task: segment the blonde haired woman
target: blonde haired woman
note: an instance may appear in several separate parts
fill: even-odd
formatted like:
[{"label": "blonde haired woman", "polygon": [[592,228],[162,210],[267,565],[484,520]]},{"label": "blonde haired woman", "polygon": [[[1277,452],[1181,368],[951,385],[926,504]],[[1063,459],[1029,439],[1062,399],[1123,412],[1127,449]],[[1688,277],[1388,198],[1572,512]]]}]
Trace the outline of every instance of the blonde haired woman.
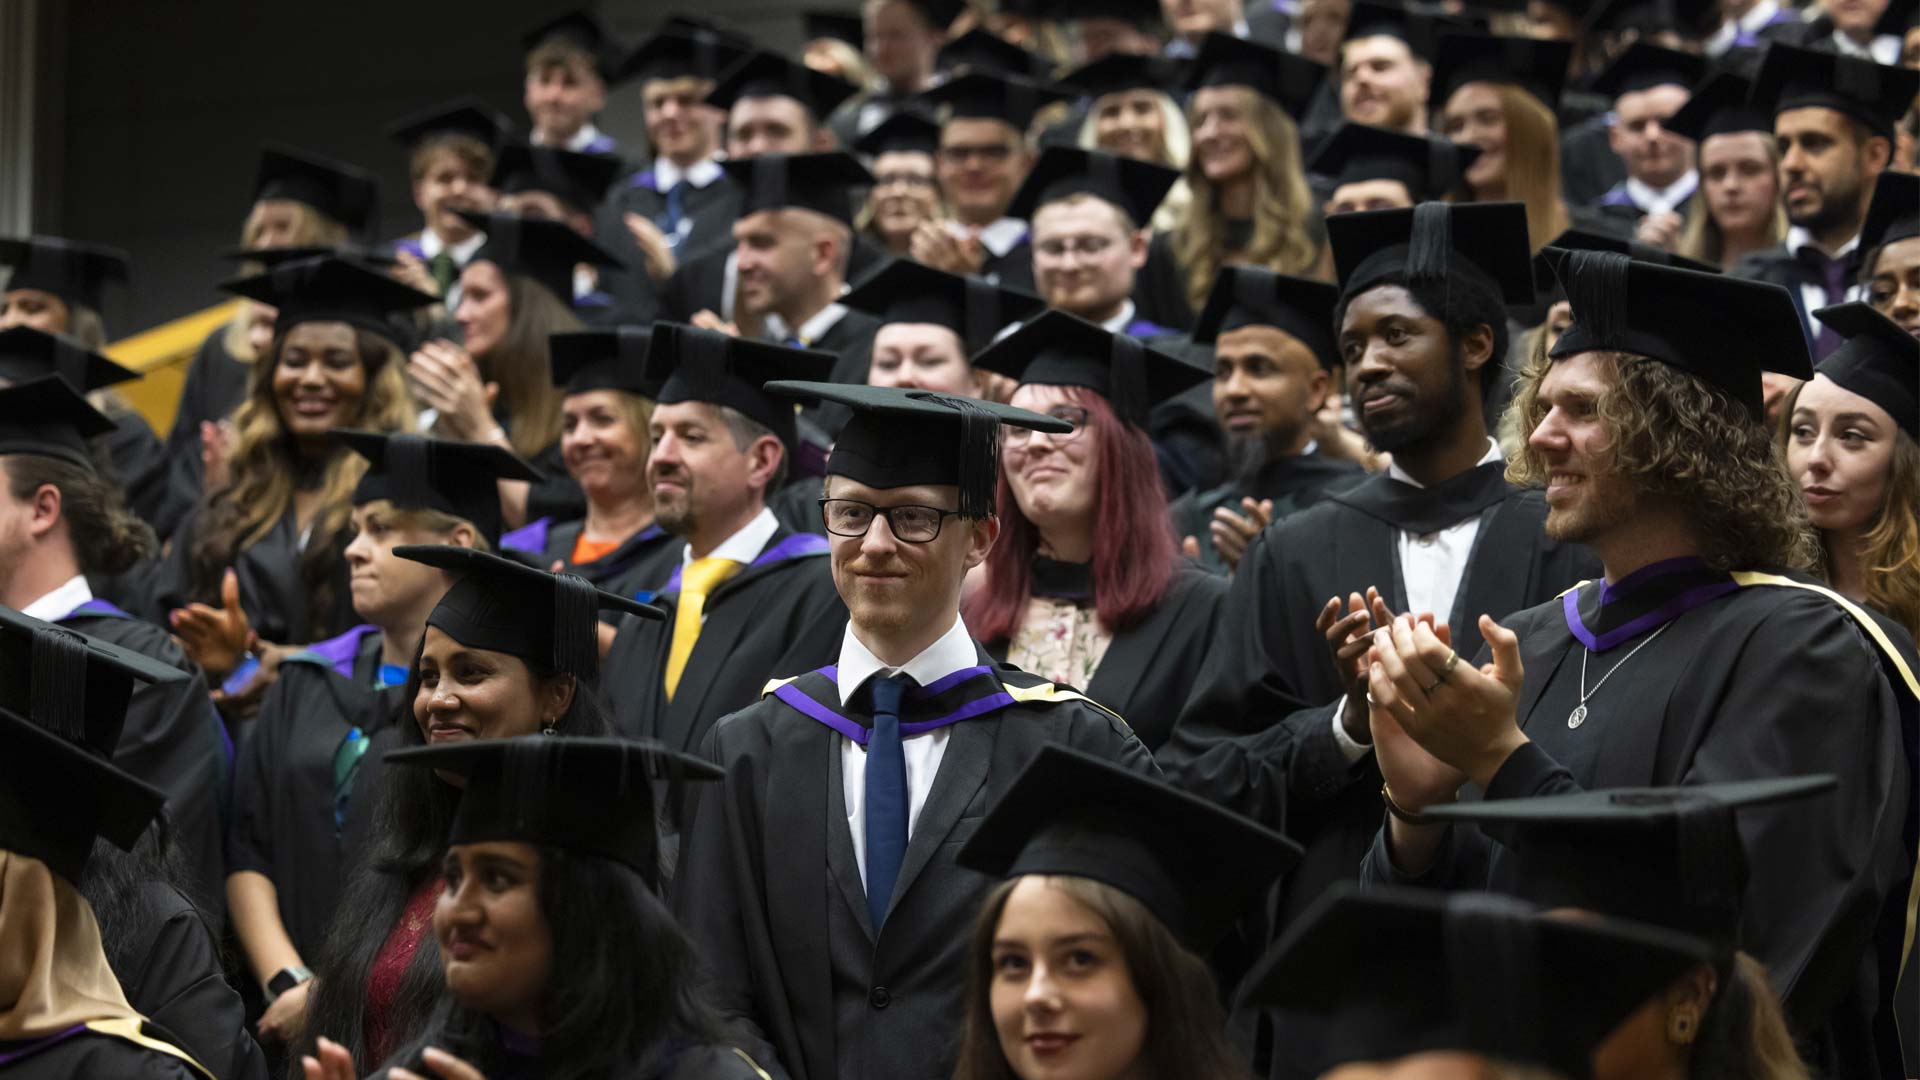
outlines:
[{"label": "blonde haired woman", "polygon": [[[1160,58],[1127,54],[1112,54],[1067,74],[1061,81],[1087,94],[1092,99],[1074,137],[1075,145],[1185,171],[1191,156],[1192,136],[1181,106],[1166,89],[1177,84],[1170,62]],[[1192,194],[1184,180],[1175,183],[1150,222],[1156,232],[1171,232],[1185,216]]]},{"label": "blonde haired woman", "polygon": [[1453,141],[1479,147],[1481,154],[1466,171],[1467,202],[1518,201],[1525,205],[1532,248],[1535,252],[1573,223],[1561,194],[1559,130],[1555,114],[1571,48],[1566,42],[1440,33],[1433,72],[1434,101],[1441,104],[1441,134]]},{"label": "blonde haired woman", "polygon": [[1700,183],[1686,216],[1686,222],[1673,246],[1677,253],[1729,272],[1745,256],[1781,243],[1788,228],[1778,171],[1780,156],[1772,131],[1772,116],[1746,106],[1752,83],[1729,72],[1712,76],[1664,126],[1671,132],[1696,141]]}]

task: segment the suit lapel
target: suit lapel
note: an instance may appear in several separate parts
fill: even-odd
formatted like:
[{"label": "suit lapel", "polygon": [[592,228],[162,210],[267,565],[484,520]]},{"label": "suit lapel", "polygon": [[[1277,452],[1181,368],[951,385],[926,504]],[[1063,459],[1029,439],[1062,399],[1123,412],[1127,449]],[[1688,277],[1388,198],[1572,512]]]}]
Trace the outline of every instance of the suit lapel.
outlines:
[{"label": "suit lapel", "polygon": [[1170,595],[1163,599],[1151,616],[1143,623],[1114,636],[1084,691],[1089,698],[1119,712],[1124,716],[1161,645],[1170,631],[1178,622],[1181,606],[1178,602],[1183,597]]},{"label": "suit lapel", "polygon": [[865,887],[853,847],[844,794],[843,756],[840,750],[840,738],[836,737],[828,740],[831,745],[824,803],[826,817],[825,828],[829,872],[848,907],[870,943],[875,939],[866,900]]},{"label": "suit lapel", "polygon": [[1525,513],[1522,501],[1510,498],[1486,512],[1467,561],[1456,598],[1455,610],[1447,615],[1457,651],[1472,660],[1483,643],[1478,626],[1478,616],[1483,613],[1500,620],[1529,606],[1541,553],[1540,524]]},{"label": "suit lapel", "polygon": [[898,908],[914,881],[952,830],[986,779],[988,764],[999,723],[998,716],[981,718],[956,724],[947,729],[953,733],[944,753],[932,787],[913,830],[888,909],[890,913]]},{"label": "suit lapel", "polygon": [[[834,1060],[835,1050],[831,1008],[833,993],[827,910],[829,863],[834,859],[834,819],[823,791],[835,792],[830,801],[838,803],[838,740],[828,731],[813,723],[788,724],[771,749],[783,766],[767,770],[765,805],[770,816],[777,815],[777,833],[760,837],[767,874],[761,885],[778,881],[780,894],[763,896],[769,930],[768,946],[786,968],[775,976],[787,992],[771,991],[768,996],[802,1004],[783,1009],[774,1033],[783,1053],[795,1055],[787,1063],[798,1077],[805,1060]],[[843,812],[839,832],[845,833]]]}]

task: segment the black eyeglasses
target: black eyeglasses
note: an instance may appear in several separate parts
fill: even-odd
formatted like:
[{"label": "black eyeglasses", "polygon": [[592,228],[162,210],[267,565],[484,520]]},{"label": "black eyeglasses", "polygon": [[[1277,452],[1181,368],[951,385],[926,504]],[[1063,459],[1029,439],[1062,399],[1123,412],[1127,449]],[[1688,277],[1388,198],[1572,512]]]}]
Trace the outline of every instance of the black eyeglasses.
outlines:
[{"label": "black eyeglasses", "polygon": [[938,537],[946,517],[958,515],[959,511],[921,505],[903,505],[881,508],[859,500],[822,498],[818,501],[828,533],[845,537],[865,537],[876,515],[884,515],[895,538],[909,543],[930,543]]}]

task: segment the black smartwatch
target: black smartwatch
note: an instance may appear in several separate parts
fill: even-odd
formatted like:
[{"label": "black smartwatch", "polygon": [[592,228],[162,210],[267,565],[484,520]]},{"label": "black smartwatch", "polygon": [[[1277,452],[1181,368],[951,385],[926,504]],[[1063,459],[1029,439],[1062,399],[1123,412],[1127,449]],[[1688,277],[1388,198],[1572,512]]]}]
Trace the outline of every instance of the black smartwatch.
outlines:
[{"label": "black smartwatch", "polygon": [[283,969],[273,975],[267,982],[265,987],[269,1003],[291,989],[313,979],[313,973],[304,965],[294,965]]}]

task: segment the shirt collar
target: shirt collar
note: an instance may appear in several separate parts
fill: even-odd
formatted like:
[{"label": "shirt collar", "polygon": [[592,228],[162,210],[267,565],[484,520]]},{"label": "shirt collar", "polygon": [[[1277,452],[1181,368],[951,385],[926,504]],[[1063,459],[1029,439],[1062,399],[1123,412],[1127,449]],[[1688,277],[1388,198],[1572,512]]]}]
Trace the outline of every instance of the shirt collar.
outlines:
[{"label": "shirt collar", "polygon": [[[746,525],[715,547],[708,557],[724,558],[743,564],[749,564],[760,555],[780,526],[770,509],[764,508]],[[683,545],[683,566],[691,565],[694,559],[689,545]]]},{"label": "shirt collar", "polygon": [[[1502,460],[1503,456],[1497,442],[1489,437],[1487,450],[1475,464],[1476,468],[1483,465]],[[1388,474],[1390,478],[1417,488],[1426,487],[1403,471],[1397,462],[1389,465]]]},{"label": "shirt collar", "polygon": [[1101,323],[1102,328],[1111,333],[1122,333],[1129,324],[1134,320],[1136,313],[1136,306],[1131,299],[1127,299],[1116,316]]},{"label": "shirt collar", "polygon": [[1737,21],[1739,29],[1751,32],[1756,32],[1767,27],[1780,12],[1780,8],[1776,0],[1760,0],[1748,12]]},{"label": "shirt collar", "polygon": [[982,245],[996,257],[1004,257],[1022,240],[1027,236],[1028,224],[1019,218],[1003,217],[978,230],[977,236]]},{"label": "shirt collar", "polygon": [[1898,62],[1901,39],[1892,35],[1876,35],[1864,47],[1836,28],[1831,35],[1831,42],[1834,50],[1843,56],[1870,60],[1876,63],[1891,66]]},{"label": "shirt collar", "polygon": [[655,189],[663,194],[683,178],[695,189],[703,189],[720,177],[724,171],[714,157],[705,158],[684,170],[663,156],[655,159],[651,167]]},{"label": "shirt collar", "polygon": [[66,617],[82,605],[95,598],[84,575],[76,575],[58,587],[21,608],[21,614],[47,622],[56,622]]},{"label": "shirt collar", "polygon": [[832,302],[804,322],[793,335],[799,339],[804,347],[811,348],[815,342],[832,329],[848,310],[844,305],[838,302]]},{"label": "shirt collar", "polygon": [[1827,253],[1814,239],[1809,230],[1801,226],[1789,226],[1784,243],[1790,253],[1797,254],[1802,248],[1811,248],[1831,258],[1840,258],[1851,254],[1858,246],[1860,237],[1857,233],[1832,253]]},{"label": "shirt collar", "polygon": [[601,133],[593,123],[589,122],[581,127],[566,143],[565,149],[574,152],[585,152],[593,142],[601,137]]},{"label": "shirt collar", "polygon": [[1670,212],[1691,197],[1698,185],[1698,172],[1690,169],[1684,176],[1665,188],[1656,188],[1630,176],[1625,181],[1627,193],[1635,204],[1651,212]]},{"label": "shirt collar", "polygon": [[439,235],[430,228],[423,228],[419,235],[418,241],[425,259],[431,260],[444,251],[451,256],[456,266],[464,267],[486,240],[485,233],[476,232],[458,244],[449,246]]},{"label": "shirt collar", "polygon": [[921,686],[927,686],[961,669],[973,666],[978,662],[977,648],[956,613],[953,625],[935,642],[898,669],[882,663],[859,639],[850,621],[845,628],[837,668],[837,687],[842,704],[849,702],[868,679],[879,674],[905,673]]}]

